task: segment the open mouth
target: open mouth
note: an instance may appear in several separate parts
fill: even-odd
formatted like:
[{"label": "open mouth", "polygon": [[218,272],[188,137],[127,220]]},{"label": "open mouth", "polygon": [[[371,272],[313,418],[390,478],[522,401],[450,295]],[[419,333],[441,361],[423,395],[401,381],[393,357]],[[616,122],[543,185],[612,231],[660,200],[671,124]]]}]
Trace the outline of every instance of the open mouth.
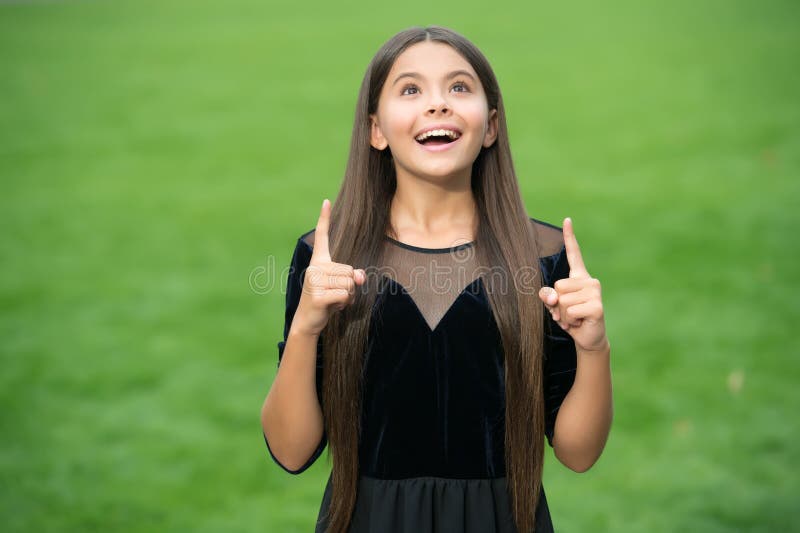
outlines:
[{"label": "open mouth", "polygon": [[461,138],[461,134],[458,132],[450,130],[441,129],[439,130],[434,130],[426,132],[416,137],[417,142],[425,146],[440,146],[450,144]]}]

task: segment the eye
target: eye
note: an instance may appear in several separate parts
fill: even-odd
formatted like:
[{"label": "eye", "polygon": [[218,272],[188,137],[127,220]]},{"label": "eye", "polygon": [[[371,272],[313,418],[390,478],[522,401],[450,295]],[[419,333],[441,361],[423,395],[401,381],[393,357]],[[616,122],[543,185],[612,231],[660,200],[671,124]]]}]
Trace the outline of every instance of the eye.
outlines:
[{"label": "eye", "polygon": [[462,81],[459,81],[454,84],[453,88],[460,87],[464,89],[456,92],[467,92],[469,91],[469,87],[466,83]]},{"label": "eye", "polygon": [[[416,89],[418,90],[417,86],[413,84],[409,84],[403,87],[401,94],[405,95],[406,94],[410,94],[406,92],[408,89]],[[410,93],[413,94],[415,93]]]}]

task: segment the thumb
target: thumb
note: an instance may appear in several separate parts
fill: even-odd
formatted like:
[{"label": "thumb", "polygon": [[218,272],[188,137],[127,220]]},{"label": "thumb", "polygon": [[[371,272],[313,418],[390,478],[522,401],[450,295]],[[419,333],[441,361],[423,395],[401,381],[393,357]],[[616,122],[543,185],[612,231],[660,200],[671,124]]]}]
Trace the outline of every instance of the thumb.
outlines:
[{"label": "thumb", "polygon": [[542,301],[545,305],[552,306],[556,305],[558,302],[558,295],[557,291],[553,288],[549,287],[542,287],[539,292],[539,296]]},{"label": "thumb", "polygon": [[361,285],[366,282],[366,277],[367,279],[366,272],[362,269],[356,269],[354,272],[354,280],[356,284]]}]

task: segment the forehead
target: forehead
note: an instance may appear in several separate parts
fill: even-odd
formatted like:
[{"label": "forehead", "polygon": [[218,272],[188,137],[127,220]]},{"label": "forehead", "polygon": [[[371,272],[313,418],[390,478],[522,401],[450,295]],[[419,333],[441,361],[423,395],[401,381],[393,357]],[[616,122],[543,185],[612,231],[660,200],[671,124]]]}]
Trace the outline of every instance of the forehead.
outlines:
[{"label": "forehead", "polygon": [[439,42],[424,41],[410,46],[397,57],[390,71],[390,76],[397,73],[409,71],[448,71],[459,69],[463,69],[478,77],[470,63],[453,48],[447,44]]}]

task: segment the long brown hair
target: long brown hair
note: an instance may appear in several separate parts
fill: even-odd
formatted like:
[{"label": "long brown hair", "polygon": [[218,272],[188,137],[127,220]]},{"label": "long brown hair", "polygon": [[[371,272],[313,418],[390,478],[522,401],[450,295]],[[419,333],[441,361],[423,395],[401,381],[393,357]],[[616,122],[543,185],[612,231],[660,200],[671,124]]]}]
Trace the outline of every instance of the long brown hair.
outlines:
[{"label": "long brown hair", "polygon": [[[490,110],[497,109],[498,127],[497,139],[489,148],[483,147],[472,166],[471,187],[477,205],[479,225],[474,246],[481,271],[516,273],[538,269],[539,251],[536,234],[523,204],[512,160],[503,103],[497,80],[487,59],[469,40],[452,30],[437,26],[409,28],[395,35],[380,48],[368,66],[360,88],[346,172],[331,212],[329,241],[332,261],[367,270],[378,263],[385,235],[391,230],[389,219],[390,203],[396,188],[396,173],[389,149],[379,151],[370,145],[370,114],[377,111],[379,95],[395,59],[408,47],[423,40],[448,44],[472,65],[484,88]],[[505,425],[505,453],[507,484],[515,522],[519,532],[532,531],[541,485],[544,445],[544,418],[542,382],[543,308],[536,294],[541,283],[541,275],[526,281],[527,294],[499,289],[496,275],[483,276],[489,302],[502,339],[505,365],[506,420]],[[323,412],[332,463],[332,492],[328,516],[328,531],[336,533],[347,531],[355,504],[359,479],[358,450],[360,427],[362,376],[371,312],[380,284],[378,275],[369,275],[366,283],[357,292],[354,303],[332,315],[323,333]],[[511,276],[512,286],[516,287],[517,276]]]}]

